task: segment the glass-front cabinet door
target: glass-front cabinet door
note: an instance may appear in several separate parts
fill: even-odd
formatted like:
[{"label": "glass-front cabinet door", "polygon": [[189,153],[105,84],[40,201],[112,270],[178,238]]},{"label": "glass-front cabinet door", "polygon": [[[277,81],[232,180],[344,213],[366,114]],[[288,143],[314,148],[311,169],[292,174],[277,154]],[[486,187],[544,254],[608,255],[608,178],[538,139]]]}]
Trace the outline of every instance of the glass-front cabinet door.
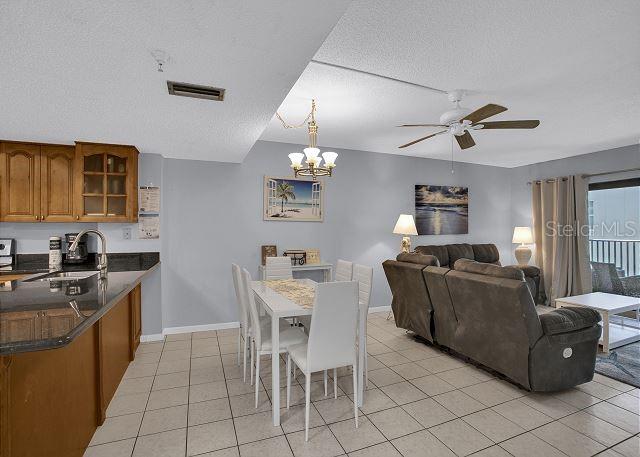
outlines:
[{"label": "glass-front cabinet door", "polygon": [[88,143],[76,143],[76,156],[81,172],[77,176],[79,188],[83,191],[76,194],[78,212],[76,219],[82,221],[101,221],[124,222],[137,220],[137,191],[136,187],[138,151],[132,146],[128,146]]}]

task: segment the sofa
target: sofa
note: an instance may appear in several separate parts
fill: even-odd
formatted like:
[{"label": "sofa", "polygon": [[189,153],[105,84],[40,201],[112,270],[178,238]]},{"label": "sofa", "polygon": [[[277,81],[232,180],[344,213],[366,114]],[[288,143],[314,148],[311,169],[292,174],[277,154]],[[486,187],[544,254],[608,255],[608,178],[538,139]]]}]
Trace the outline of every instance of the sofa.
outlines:
[{"label": "sofa", "polygon": [[[452,268],[456,261],[460,259],[466,259],[475,260],[479,262],[500,265],[499,252],[495,244],[473,244],[462,243],[458,244],[436,245],[417,246],[415,252],[435,256],[438,260],[441,267]],[[516,266],[523,271],[525,278],[535,302],[539,304],[540,298],[540,269],[532,265],[521,266]]]},{"label": "sofa", "polygon": [[562,308],[540,313],[536,305],[524,269],[514,266],[500,267],[495,246],[479,245],[474,252],[474,259],[456,255],[470,250],[454,245],[451,251],[441,246],[418,247],[414,253],[401,254],[394,260],[384,261],[383,266],[393,294],[392,306],[397,326],[412,331],[435,344],[449,348],[457,353],[498,372],[530,391],[557,391],[590,381],[593,377],[597,347],[601,329],[598,324],[600,317],[596,311],[584,308]]}]

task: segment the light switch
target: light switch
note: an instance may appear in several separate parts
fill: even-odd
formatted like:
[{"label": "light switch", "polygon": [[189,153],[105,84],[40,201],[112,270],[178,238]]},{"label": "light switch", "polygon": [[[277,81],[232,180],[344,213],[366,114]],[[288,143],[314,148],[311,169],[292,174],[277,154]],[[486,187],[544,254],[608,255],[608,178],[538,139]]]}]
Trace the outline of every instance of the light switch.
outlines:
[{"label": "light switch", "polygon": [[124,228],[123,229],[123,239],[126,240],[130,240],[132,235],[130,227],[126,227]]}]

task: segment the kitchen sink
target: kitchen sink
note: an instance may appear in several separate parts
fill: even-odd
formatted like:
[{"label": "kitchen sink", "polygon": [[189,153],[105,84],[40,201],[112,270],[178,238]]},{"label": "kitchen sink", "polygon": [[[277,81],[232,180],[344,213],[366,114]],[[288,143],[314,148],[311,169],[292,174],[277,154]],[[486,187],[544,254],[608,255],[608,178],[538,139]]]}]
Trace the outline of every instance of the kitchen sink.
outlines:
[{"label": "kitchen sink", "polygon": [[77,281],[87,279],[98,274],[98,271],[58,271],[40,275],[24,280],[25,282],[38,281],[48,281],[52,282],[57,281]]}]

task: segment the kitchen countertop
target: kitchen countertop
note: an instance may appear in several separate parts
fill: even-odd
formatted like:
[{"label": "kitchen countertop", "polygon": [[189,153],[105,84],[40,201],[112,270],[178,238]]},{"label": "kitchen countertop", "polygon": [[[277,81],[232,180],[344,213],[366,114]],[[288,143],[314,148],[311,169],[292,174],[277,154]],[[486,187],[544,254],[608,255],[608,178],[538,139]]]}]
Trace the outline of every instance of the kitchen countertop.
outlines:
[{"label": "kitchen countertop", "polygon": [[[47,267],[48,259],[47,255],[19,256],[13,268],[0,270],[0,282],[3,274],[13,274],[26,273],[30,275],[20,280],[14,281],[11,288],[0,292],[0,355],[51,349],[65,346],[95,323],[125,296],[139,284],[145,275],[159,267],[160,262],[158,253],[143,253],[139,254],[108,254],[109,265],[107,278],[101,281],[97,274],[85,279],[61,282],[59,286],[44,280],[27,281],[32,277],[41,275],[50,271]],[[7,326],[12,318],[34,318],[39,313],[49,316],[64,315],[73,317],[71,328],[60,329],[51,318],[39,320],[43,328],[34,339],[26,339],[18,332],[9,332]],[[62,271],[87,271],[96,269],[92,258],[88,264],[63,265]]]}]

